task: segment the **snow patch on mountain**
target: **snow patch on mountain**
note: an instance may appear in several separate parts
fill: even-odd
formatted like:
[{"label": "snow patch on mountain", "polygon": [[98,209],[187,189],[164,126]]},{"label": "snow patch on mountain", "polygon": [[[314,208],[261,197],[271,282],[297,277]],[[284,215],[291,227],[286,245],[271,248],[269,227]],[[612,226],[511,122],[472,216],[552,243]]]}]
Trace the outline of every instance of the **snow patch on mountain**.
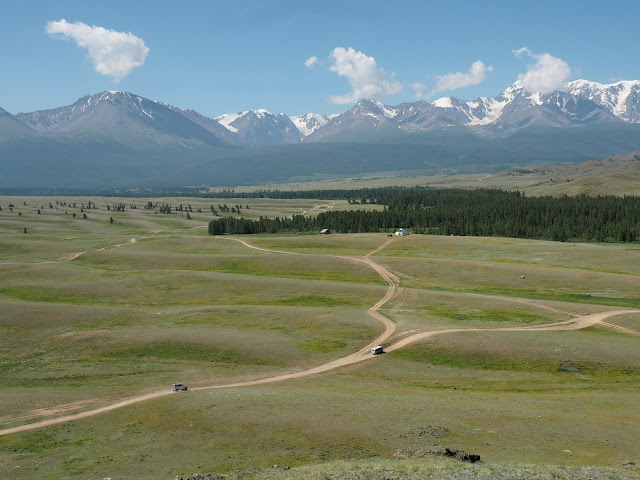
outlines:
[{"label": "snow patch on mountain", "polygon": [[612,112],[617,116],[621,116],[627,112],[627,107],[625,103],[630,94],[632,89],[632,84],[628,83],[621,84],[622,88],[617,100],[616,104]]},{"label": "snow patch on mountain", "polygon": [[238,133],[238,129],[232,125],[237,120],[250,115],[257,117],[258,119],[262,119],[270,116],[275,117],[279,117],[285,114],[280,114],[276,116],[269,111],[265,109],[256,109],[235,113],[230,113],[224,114],[215,118],[215,119],[228,130],[234,133]]},{"label": "snow patch on mountain", "polygon": [[268,115],[273,115],[271,112],[265,109],[258,109],[256,110],[252,110],[248,112],[244,112],[244,114],[251,112],[252,112],[259,118],[263,118]]},{"label": "snow patch on mountain", "polygon": [[289,117],[299,131],[306,137],[310,135],[314,132],[328,123],[327,122],[338,115],[330,115],[328,116],[312,113],[304,115],[300,115]]},{"label": "snow patch on mountain", "polygon": [[568,83],[565,87],[564,91],[574,96],[586,98],[603,107],[610,111],[615,116],[631,123],[640,123],[640,81],[621,81],[610,84],[602,84],[581,79]]},{"label": "snow patch on mountain", "polygon": [[236,134],[238,140],[241,145],[253,147],[254,146],[273,145],[299,143],[302,136],[299,130],[288,116],[282,113],[276,115],[265,109],[257,109],[234,113],[225,114],[215,118],[215,120],[230,132]]},{"label": "snow patch on mountain", "polygon": [[483,97],[473,102],[466,102],[470,109],[467,126],[483,126],[495,123],[502,113],[503,109],[510,102],[506,99],[500,100],[492,98]]},{"label": "snow patch on mountain", "polygon": [[232,113],[224,114],[214,119],[222,125],[228,130],[234,133],[238,132],[237,128],[231,126],[231,122],[232,123],[247,112],[243,112],[239,113]]},{"label": "snow patch on mountain", "polygon": [[397,116],[398,114],[397,110],[394,109],[387,106],[376,100],[372,100],[372,103],[378,107],[385,117],[389,118],[393,118]]}]

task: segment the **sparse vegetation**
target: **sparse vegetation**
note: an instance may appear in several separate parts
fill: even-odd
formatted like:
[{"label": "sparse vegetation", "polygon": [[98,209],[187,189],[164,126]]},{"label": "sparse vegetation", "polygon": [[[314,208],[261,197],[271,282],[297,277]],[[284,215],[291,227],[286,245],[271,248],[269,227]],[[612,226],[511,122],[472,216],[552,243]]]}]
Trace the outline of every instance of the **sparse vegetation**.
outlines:
[{"label": "sparse vegetation", "polygon": [[[363,257],[389,240],[385,235],[257,235],[247,239],[257,247],[295,253],[290,255],[253,250],[227,238],[207,236],[206,228],[216,206],[238,209],[241,201],[188,198],[58,198],[11,198],[22,218],[5,208],[0,215],[0,239],[0,376],[5,387],[0,404],[0,429],[103,405],[134,395],[166,389],[178,381],[189,385],[189,392],[167,396],[73,422],[0,437],[0,478],[14,478],[17,470],[42,479],[136,478],[154,480],[201,471],[233,478],[455,478],[464,475],[521,475],[539,478],[640,478],[636,463],[640,428],[629,413],[638,410],[638,337],[601,326],[562,332],[481,332],[444,335],[326,374],[266,385],[230,389],[191,391],[199,386],[230,383],[297,371],[342,357],[367,345],[381,330],[365,313],[384,294],[387,285],[373,269],[342,257]],[[567,320],[573,316],[638,305],[640,250],[629,244],[590,245],[511,239],[414,235],[393,241],[372,257],[400,277],[401,294],[382,311],[397,323],[397,339],[417,330],[530,326]],[[256,199],[239,211],[248,219],[320,212],[327,201]],[[482,462],[471,465],[432,454],[448,448],[480,455]],[[607,320],[640,331],[640,313]],[[88,222],[72,221],[81,208],[91,211]],[[346,200],[331,200],[332,207],[351,208]],[[38,216],[34,205],[54,206]],[[161,205],[171,205],[171,214],[158,214]],[[26,224],[30,235],[17,235]],[[367,198],[367,208],[379,208]],[[406,459],[392,459],[400,451]]]}]

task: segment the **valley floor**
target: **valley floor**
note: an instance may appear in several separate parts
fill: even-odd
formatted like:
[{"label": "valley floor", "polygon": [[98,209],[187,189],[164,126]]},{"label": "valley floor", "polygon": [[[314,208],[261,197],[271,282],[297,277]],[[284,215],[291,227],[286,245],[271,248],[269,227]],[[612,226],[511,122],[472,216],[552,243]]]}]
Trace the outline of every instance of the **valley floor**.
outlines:
[{"label": "valley floor", "polygon": [[[134,199],[119,199],[129,207],[123,212],[105,209],[114,199],[91,199],[99,209],[82,208],[88,219],[72,218],[80,206],[62,206],[61,199],[2,198],[0,246],[0,371],[5,389],[0,405],[0,478],[14,478],[18,472],[35,472],[32,478],[172,478],[179,473],[206,471],[222,474],[256,466],[247,478],[259,478],[270,464],[298,467],[287,473],[268,472],[276,479],[308,468],[329,469],[344,459],[363,472],[377,462],[390,472],[407,467],[406,456],[441,472],[445,464],[431,453],[449,447],[480,454],[486,469],[534,463],[545,472],[588,465],[633,479],[640,425],[629,413],[638,409],[640,320],[640,247],[617,245],[571,244],[496,238],[364,235],[209,237],[205,230],[210,199],[171,199],[171,204],[193,202],[191,218],[179,214],[160,216]],[[243,213],[248,216],[321,210],[319,202],[252,200]],[[177,381],[189,384],[189,392],[172,394],[168,387]],[[380,342],[388,353],[373,358],[368,350]],[[342,466],[324,477],[349,476]],[[406,460],[388,460],[400,451]]]}]

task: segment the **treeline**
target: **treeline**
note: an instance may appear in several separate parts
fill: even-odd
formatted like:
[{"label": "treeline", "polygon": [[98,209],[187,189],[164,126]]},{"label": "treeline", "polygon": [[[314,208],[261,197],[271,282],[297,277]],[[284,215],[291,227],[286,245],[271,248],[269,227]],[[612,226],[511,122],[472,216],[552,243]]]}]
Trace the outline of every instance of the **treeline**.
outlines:
[{"label": "treeline", "polygon": [[367,201],[363,203],[377,203],[376,200],[383,192],[393,193],[407,189],[403,187],[383,187],[381,188],[349,189],[323,190],[324,189],[298,191],[266,190],[258,190],[251,192],[236,192],[232,190],[225,190],[213,192],[206,195],[215,198],[259,198],[282,199],[307,199],[330,200],[348,200],[351,202],[362,203],[362,199]]},{"label": "treeline", "polygon": [[282,218],[262,218],[256,221],[227,217],[209,222],[209,233],[213,235],[291,232],[317,232],[325,227],[336,233],[388,232],[398,228],[409,229],[416,233],[447,235],[494,236],[564,241],[635,242],[640,240],[640,197],[591,197],[587,196],[567,197],[527,197],[518,192],[507,192],[499,190],[470,190],[411,188],[372,189],[365,197],[368,203],[379,203],[385,205],[383,211],[328,211],[313,217],[298,215]]},{"label": "treeline", "polygon": [[211,192],[205,187],[195,187],[163,188],[158,187],[154,188],[108,189],[36,188],[8,188],[0,189],[0,194],[14,196],[24,195],[39,196],[89,196],[112,197],[145,198],[170,197],[223,198],[248,198],[295,199],[345,200],[361,204],[363,199],[368,203],[375,203],[379,195],[387,194],[407,189],[403,187],[394,187],[355,189],[292,191],[272,190],[258,190],[250,192],[236,192],[232,189],[224,189]]}]

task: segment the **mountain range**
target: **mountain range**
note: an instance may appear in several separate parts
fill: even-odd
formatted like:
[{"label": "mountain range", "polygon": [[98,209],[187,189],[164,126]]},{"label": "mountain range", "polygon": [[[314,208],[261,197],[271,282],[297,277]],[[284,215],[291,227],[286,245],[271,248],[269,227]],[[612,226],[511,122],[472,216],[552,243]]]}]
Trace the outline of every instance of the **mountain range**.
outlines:
[{"label": "mountain range", "polygon": [[[622,81],[607,85],[581,80],[568,83],[563,89],[548,93],[529,93],[518,81],[494,98],[482,97],[471,101],[453,97],[389,106],[375,100],[362,100],[343,113],[329,116],[310,113],[291,117],[261,109],[225,114],[214,118],[126,92],[107,91],[82,97],[69,106],[12,115],[0,108],[0,166],[4,171],[0,186],[74,186],[195,183],[218,185],[271,181],[368,172],[401,170],[439,172],[490,171],[536,162],[556,162],[573,163],[597,157],[605,157],[640,148],[640,81]],[[233,166],[239,163],[253,168],[237,171]]]}]

